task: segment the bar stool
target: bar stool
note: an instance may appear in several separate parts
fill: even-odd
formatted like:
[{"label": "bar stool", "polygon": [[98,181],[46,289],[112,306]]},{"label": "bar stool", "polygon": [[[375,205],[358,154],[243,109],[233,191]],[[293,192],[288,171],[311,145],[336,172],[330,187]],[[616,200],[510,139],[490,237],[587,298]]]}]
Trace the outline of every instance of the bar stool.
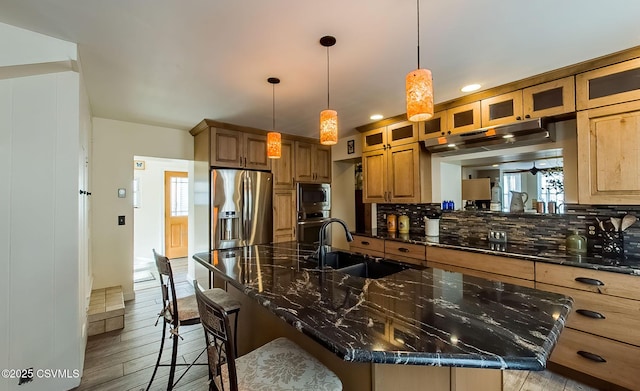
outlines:
[{"label": "bar stool", "polygon": [[[342,390],[342,384],[339,378],[319,361],[290,340],[284,337],[278,338],[240,357],[234,352],[228,313],[222,306],[202,291],[196,285],[195,289],[200,318],[204,329],[209,370],[209,389],[215,391],[227,390],[234,391],[261,391],[292,390],[337,391]],[[288,373],[295,373],[295,376],[282,376]]]},{"label": "bar stool", "polygon": [[[177,295],[170,260],[166,257],[157,253],[154,248],[153,253],[158,271],[162,294],[163,307],[156,322],[163,318],[163,327],[159,353],[153,373],[146,390],[149,390],[159,367],[169,366],[170,368],[167,390],[172,390],[192,365],[207,365],[205,364],[195,364],[204,351],[190,364],[177,363],[178,340],[183,338],[179,333],[179,326],[200,324],[201,320],[199,315],[197,302],[194,294],[179,299]],[[196,288],[209,299],[218,302],[227,315],[235,314],[235,328],[237,332],[237,324],[240,307],[240,303],[234,299],[223,289],[215,288],[202,291],[197,288],[198,283],[194,282]],[[167,325],[173,342],[172,349],[171,364],[160,364],[163,350]],[[184,373],[174,382],[175,370],[177,366],[188,366]]]}]

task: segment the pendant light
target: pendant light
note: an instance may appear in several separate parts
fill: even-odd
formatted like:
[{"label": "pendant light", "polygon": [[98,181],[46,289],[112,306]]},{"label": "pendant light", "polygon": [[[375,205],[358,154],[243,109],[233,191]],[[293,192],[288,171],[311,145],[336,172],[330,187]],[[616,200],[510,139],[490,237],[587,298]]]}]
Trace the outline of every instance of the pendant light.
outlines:
[{"label": "pendant light", "polygon": [[333,145],[337,144],[338,138],[338,120],[337,111],[329,109],[329,47],[333,46],[336,42],[336,38],[332,36],[325,36],[320,39],[321,45],[327,48],[327,109],[322,111],[320,114],[320,143],[324,145]]},{"label": "pendant light", "polygon": [[280,83],[280,79],[273,77],[271,77],[266,80],[272,84],[272,96],[273,108],[272,112],[273,116],[273,122],[272,131],[267,133],[267,157],[272,159],[276,159],[281,157],[281,134],[275,131],[275,85]]},{"label": "pendant light", "polygon": [[420,69],[420,57],[419,8],[419,0],[417,0],[417,13],[418,39],[417,44],[418,64],[418,68],[408,73],[406,77],[406,96],[407,116],[408,120],[415,122],[424,121],[430,119],[433,115],[434,111],[433,102],[433,88],[431,71],[427,69]]}]

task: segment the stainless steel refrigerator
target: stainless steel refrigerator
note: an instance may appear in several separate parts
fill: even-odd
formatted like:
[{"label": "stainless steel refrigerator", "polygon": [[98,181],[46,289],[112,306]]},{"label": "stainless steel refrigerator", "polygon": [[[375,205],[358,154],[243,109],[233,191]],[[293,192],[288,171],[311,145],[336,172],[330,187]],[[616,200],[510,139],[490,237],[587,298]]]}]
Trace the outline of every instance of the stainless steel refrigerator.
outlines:
[{"label": "stainless steel refrigerator", "polygon": [[212,169],[211,176],[211,249],[219,249],[232,248],[272,242],[272,174],[267,172],[229,169]]}]

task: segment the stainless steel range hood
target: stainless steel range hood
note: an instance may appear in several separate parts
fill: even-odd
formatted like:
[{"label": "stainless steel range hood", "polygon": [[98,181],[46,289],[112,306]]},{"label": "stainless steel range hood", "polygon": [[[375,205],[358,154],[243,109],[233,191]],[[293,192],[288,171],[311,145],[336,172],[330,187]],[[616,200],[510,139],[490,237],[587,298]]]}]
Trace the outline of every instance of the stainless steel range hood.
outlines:
[{"label": "stainless steel range hood", "polygon": [[468,132],[424,140],[425,146],[430,153],[436,153],[441,156],[448,156],[466,153],[486,151],[522,146],[538,144],[555,141],[555,129],[548,129],[550,122],[547,117],[520,121],[508,124],[483,128]]}]

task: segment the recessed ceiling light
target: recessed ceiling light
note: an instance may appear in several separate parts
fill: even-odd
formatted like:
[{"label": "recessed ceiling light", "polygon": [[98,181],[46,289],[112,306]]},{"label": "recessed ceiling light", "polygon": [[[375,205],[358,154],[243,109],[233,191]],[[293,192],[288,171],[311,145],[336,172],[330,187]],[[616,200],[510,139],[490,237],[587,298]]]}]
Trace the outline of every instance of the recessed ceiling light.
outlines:
[{"label": "recessed ceiling light", "polygon": [[457,145],[455,143],[452,143],[448,144],[448,147],[454,147]]},{"label": "recessed ceiling light", "polygon": [[472,84],[462,87],[461,90],[463,92],[470,92],[475,91],[481,88],[481,85],[479,84]]},{"label": "recessed ceiling light", "polygon": [[502,137],[506,139],[511,138],[512,138],[515,136],[511,134],[507,134],[502,136]]},{"label": "recessed ceiling light", "polygon": [[497,167],[500,165],[498,164],[493,164],[492,167]]},{"label": "recessed ceiling light", "polygon": [[373,114],[375,115],[371,115],[370,118],[372,120],[379,120],[383,118],[383,115],[381,114]]}]

